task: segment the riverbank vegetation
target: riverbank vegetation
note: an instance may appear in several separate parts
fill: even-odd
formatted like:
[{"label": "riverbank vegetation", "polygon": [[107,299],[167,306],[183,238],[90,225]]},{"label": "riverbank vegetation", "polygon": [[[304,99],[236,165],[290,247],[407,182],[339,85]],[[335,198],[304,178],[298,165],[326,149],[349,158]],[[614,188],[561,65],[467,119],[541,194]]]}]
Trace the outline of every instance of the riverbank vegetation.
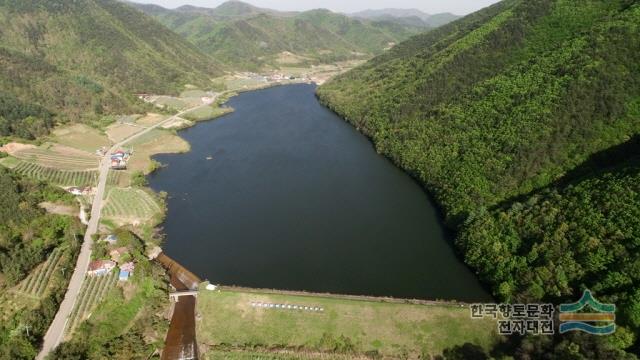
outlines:
[{"label": "riverbank vegetation", "polygon": [[[210,291],[203,289],[198,294],[197,308],[198,314],[197,331],[199,342],[203,343],[204,357],[216,354],[225,357],[240,351],[262,351],[267,354],[272,351],[287,350],[311,358],[315,351],[321,358],[334,356],[395,357],[426,357],[441,354],[443,350],[469,342],[484,348],[490,348],[496,340],[494,321],[471,321],[469,309],[456,304],[426,305],[364,301],[334,297],[292,295],[265,291],[246,292],[239,290]],[[322,311],[300,310],[276,308],[259,308],[251,303],[282,304],[322,308]]]},{"label": "riverbank vegetation", "polygon": [[71,203],[70,197],[64,192],[44,184],[25,179],[0,166],[0,357],[10,359],[34,359],[42,338],[54,316],[63,297],[71,274],[79,245],[78,236],[82,236],[82,227],[75,218],[46,213],[39,205],[43,202]]},{"label": "riverbank vegetation", "polygon": [[[639,339],[637,292],[640,287],[637,266],[640,256],[638,249],[638,162],[634,155],[639,143],[631,138],[640,132],[640,78],[635,70],[640,62],[640,6],[632,1],[587,1],[580,4],[563,0],[527,1],[507,0],[446,26],[398,45],[395,49],[321,87],[317,93],[323,101],[373,139],[377,149],[420,180],[438,201],[450,226],[460,231],[457,242],[468,264],[478,272],[500,300],[574,302],[587,287],[602,301],[618,304],[620,334],[635,333],[622,342],[576,336],[570,339],[520,342],[518,351],[525,354],[567,354],[571,345],[580,356],[624,358],[623,348],[633,352],[635,339]],[[612,151],[618,155],[593,164],[593,160]],[[615,152],[616,146],[623,146],[627,151]],[[629,162],[611,168],[622,159]]]}]

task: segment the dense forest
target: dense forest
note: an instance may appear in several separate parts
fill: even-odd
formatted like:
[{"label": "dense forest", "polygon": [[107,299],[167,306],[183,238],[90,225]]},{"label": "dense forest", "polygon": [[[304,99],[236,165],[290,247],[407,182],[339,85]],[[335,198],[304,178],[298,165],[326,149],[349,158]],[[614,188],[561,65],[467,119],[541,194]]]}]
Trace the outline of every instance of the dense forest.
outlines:
[{"label": "dense forest", "polygon": [[20,1],[2,0],[0,4],[0,105],[0,136],[11,134],[32,139],[47,132],[53,121],[87,121],[108,113],[125,113],[141,110],[134,93],[177,93],[185,84],[210,85],[210,78],[222,73],[221,67],[212,59],[154,20],[127,5],[115,0],[36,0]]},{"label": "dense forest", "polygon": [[638,353],[640,332],[640,250],[639,145],[636,136],[640,131],[640,4],[629,0],[576,2],[564,0],[523,1],[507,0],[428,33],[414,37],[385,54],[319,88],[320,99],[374,140],[377,149],[420,180],[440,205],[449,225],[458,231],[457,244],[467,262],[492,289],[498,300],[519,301],[545,300],[557,303],[578,298],[584,288],[590,288],[598,297],[618,304],[618,333],[606,340],[578,336],[561,340],[524,340],[517,351],[521,355],[554,358],[623,358],[622,349]]},{"label": "dense forest", "polygon": [[314,64],[354,59],[366,59],[375,54],[380,54],[393,43],[405,40],[413,35],[428,30],[428,26],[423,23],[414,24],[398,19],[358,19],[321,9],[297,13],[293,12],[282,12],[258,8],[239,1],[229,1],[213,9],[185,6],[171,10],[156,5],[142,4],[132,4],[184,37],[200,49],[236,70],[257,70],[266,66],[279,67],[278,55],[284,52],[290,52],[297,56],[295,65],[308,66]]},{"label": "dense forest", "polygon": [[69,195],[65,192],[41,183],[32,182],[12,174],[0,166],[0,245],[0,315],[2,319],[0,326],[0,359],[25,359],[34,358],[37,353],[41,340],[55,314],[64,295],[71,272],[54,272],[41,299],[22,299],[19,306],[9,300],[11,288],[20,282],[38,265],[44,262],[55,250],[62,254],[58,263],[61,268],[72,269],[79,246],[76,235],[82,237],[82,228],[77,219],[47,213],[37,205],[43,201],[56,202],[70,202]]}]

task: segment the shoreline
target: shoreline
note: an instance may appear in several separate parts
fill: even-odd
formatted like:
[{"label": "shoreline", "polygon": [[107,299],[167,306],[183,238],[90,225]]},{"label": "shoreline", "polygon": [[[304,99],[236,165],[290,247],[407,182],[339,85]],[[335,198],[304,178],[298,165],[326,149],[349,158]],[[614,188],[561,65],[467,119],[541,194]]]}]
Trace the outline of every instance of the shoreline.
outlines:
[{"label": "shoreline", "polygon": [[[337,299],[355,301],[387,303],[403,304],[429,306],[447,306],[459,308],[468,307],[471,303],[455,300],[435,300],[404,298],[399,298],[384,296],[354,295],[346,294],[340,294],[324,292],[315,292],[296,290],[289,290],[262,288],[257,288],[229,285],[220,285],[215,289],[225,291],[240,292],[269,295],[269,294],[276,295],[296,296],[314,298]],[[208,291],[202,289],[202,285],[208,284],[208,282],[201,283],[200,291]]]},{"label": "shoreline", "polygon": [[[347,299],[357,301],[367,301],[424,305],[441,305],[458,307],[467,305],[473,303],[465,301],[454,299],[447,300],[439,299],[396,298],[391,296],[379,296],[327,293],[299,290],[256,288],[232,285],[220,285],[219,288],[224,289],[260,293],[266,293],[342,299]],[[244,89],[229,91],[224,93],[219,97],[222,101],[216,101],[213,105],[221,106],[227,103],[231,99],[244,93],[263,90],[275,87],[305,84],[316,85],[314,82],[304,81],[292,81],[285,83],[281,82]],[[396,167],[411,177],[425,193],[428,197],[431,203],[435,205],[439,213],[438,220],[445,230],[453,232],[454,230],[446,226],[445,219],[433,197],[417,180],[413,175],[407,172],[386,156],[378,152],[378,154],[382,156],[389,161]],[[350,122],[338,114],[330,107],[325,104],[315,93],[314,95],[318,102],[325,108],[337,115],[342,120],[351,126],[366,137],[369,142],[375,147],[372,139],[361,131]],[[211,118],[195,121],[191,125],[176,130],[176,135],[179,136],[179,131],[196,126],[200,122],[213,121],[234,111],[232,107],[228,107],[231,111]],[[464,261],[453,244],[451,244],[458,260],[468,268]],[[487,295],[494,297],[488,289],[483,287]],[[156,229],[162,229],[162,221],[155,226]],[[167,209],[165,207],[162,219],[166,218]],[[147,186],[145,187],[157,194],[154,190]],[[162,243],[158,245],[162,248]],[[187,153],[188,151],[180,153]]]}]

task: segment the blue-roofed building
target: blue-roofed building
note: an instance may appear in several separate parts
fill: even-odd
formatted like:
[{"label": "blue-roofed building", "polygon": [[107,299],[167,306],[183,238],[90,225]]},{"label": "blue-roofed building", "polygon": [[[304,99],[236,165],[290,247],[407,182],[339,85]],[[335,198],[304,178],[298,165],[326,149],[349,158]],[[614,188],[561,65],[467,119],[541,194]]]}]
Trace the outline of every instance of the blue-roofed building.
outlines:
[{"label": "blue-roofed building", "polygon": [[119,274],[119,280],[122,281],[127,281],[130,275],[129,271],[121,270]]}]

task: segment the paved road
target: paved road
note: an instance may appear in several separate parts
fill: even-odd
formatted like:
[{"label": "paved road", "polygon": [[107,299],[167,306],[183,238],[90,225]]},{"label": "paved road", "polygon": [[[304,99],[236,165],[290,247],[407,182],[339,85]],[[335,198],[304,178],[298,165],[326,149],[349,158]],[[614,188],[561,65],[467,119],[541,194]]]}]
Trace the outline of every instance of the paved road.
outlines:
[{"label": "paved road", "polygon": [[43,339],[43,346],[36,359],[42,360],[62,341],[67,320],[73,309],[76,300],[78,296],[83,283],[90,259],[92,243],[93,241],[92,236],[97,233],[101,211],[110,165],[110,155],[119,148],[154,129],[161,126],[194,109],[203,106],[202,105],[187,109],[159,123],[133,135],[126,139],[112,146],[100,162],[99,171],[99,179],[98,186],[93,201],[90,218],[75,269],[70,281],[66,294],[55,317]]}]

